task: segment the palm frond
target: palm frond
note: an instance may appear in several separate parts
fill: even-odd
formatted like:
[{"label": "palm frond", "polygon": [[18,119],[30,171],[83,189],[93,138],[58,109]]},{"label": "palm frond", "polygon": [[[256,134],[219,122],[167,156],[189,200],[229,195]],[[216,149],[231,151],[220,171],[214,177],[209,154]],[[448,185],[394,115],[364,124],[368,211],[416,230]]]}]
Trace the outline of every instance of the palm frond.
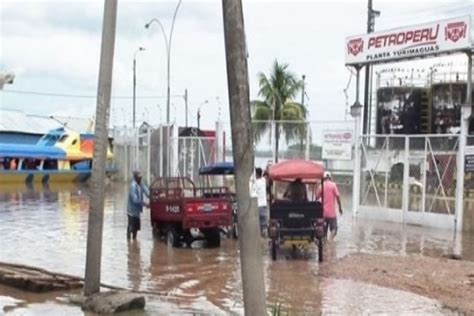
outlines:
[{"label": "palm frond", "polygon": [[[308,111],[304,105],[294,102],[302,88],[303,82],[295,74],[288,70],[289,65],[275,60],[272,65],[271,72],[267,75],[263,73],[258,73],[259,91],[259,96],[263,99],[252,102],[253,120],[271,120],[273,117],[277,122],[282,120],[289,121],[295,121],[295,124],[290,124],[282,123],[276,125],[276,134],[277,143],[280,134],[284,134],[287,142],[298,140],[302,141],[306,137],[307,129],[307,125],[302,123],[306,120]],[[254,139],[257,143],[269,128],[271,124],[262,122],[253,124],[254,130]]]},{"label": "palm frond", "polygon": [[270,121],[272,116],[272,110],[265,101],[252,101],[251,103],[253,107],[253,113],[252,120],[254,121],[252,126],[253,128],[253,133],[254,143],[257,144],[260,142],[261,138],[271,127]]}]

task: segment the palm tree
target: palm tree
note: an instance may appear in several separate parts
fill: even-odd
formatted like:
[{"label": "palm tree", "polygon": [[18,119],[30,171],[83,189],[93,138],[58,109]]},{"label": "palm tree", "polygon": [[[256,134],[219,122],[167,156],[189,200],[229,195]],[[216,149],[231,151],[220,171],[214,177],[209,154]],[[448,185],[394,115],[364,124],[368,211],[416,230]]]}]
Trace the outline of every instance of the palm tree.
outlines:
[{"label": "palm tree", "polygon": [[284,134],[287,143],[297,140],[302,144],[307,132],[306,124],[284,124],[280,121],[293,121],[298,123],[302,123],[306,120],[307,110],[303,104],[293,101],[302,88],[303,82],[297,79],[296,75],[288,70],[288,64],[280,64],[275,59],[271,72],[268,77],[265,73],[258,73],[259,87],[259,96],[263,99],[252,101],[251,103],[253,114],[253,120],[256,121],[253,126],[254,130],[254,140],[257,144],[266,132],[271,129],[271,121],[275,120],[275,139],[276,163],[278,160],[278,155],[280,134]]}]

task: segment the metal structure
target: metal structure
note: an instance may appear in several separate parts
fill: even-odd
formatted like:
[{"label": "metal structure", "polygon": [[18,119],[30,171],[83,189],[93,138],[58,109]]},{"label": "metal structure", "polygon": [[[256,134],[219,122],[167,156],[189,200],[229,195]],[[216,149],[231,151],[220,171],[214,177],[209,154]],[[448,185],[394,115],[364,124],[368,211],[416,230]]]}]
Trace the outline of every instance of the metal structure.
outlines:
[{"label": "metal structure", "polygon": [[[175,176],[188,177],[194,181],[197,177],[199,168],[203,166],[216,161],[219,157],[223,157],[222,146],[217,142],[223,138],[200,136],[196,134],[189,136],[179,136],[176,129],[169,132],[172,136],[168,139],[168,133],[167,126],[162,125],[158,127],[148,127],[134,128],[118,127],[114,128],[114,162],[117,167],[118,171],[115,179],[127,182],[131,180],[133,170],[140,170],[144,175],[147,183],[151,183],[154,178],[165,176],[166,170],[171,170],[171,176]],[[167,148],[170,148],[170,159],[166,160],[166,154]]]},{"label": "metal structure", "polygon": [[[468,125],[472,110],[472,56],[474,48],[471,37],[472,36],[470,27],[471,17],[467,16],[434,22],[418,26],[414,26],[376,33],[372,35],[351,37],[347,39],[346,65],[354,67],[357,71],[357,81],[359,81],[359,70],[363,67],[390,62],[408,60],[423,57],[437,56],[441,54],[463,53],[467,55],[467,91],[466,102],[461,106],[460,133],[457,137],[456,166],[455,207],[454,224],[448,227],[458,231],[463,230],[464,205],[464,171],[466,140],[468,132]],[[356,120],[356,158],[354,162],[353,192],[355,196],[353,202],[353,214],[357,215],[362,206],[358,198],[361,191],[360,179],[362,174],[360,159],[365,157],[357,151],[375,143],[367,142],[366,136],[360,136],[360,111],[354,111],[354,116]],[[404,137],[403,181],[403,202],[400,208],[403,213],[402,221],[407,222],[407,215],[410,200],[409,196],[410,178],[409,167],[411,151],[409,135]],[[387,219],[401,220],[399,217],[393,218],[393,213],[385,212],[383,218]],[[421,34],[421,29],[426,30],[423,38],[414,37],[415,34]],[[356,105],[358,104],[359,84],[356,84]],[[421,224],[431,225],[436,223],[424,220]],[[416,38],[416,47],[423,47],[423,49],[413,48],[412,44],[415,43]],[[426,212],[426,207],[422,207],[422,213]],[[425,145],[431,144],[425,138]],[[432,156],[436,154],[432,149],[431,151]],[[375,181],[372,173],[371,182]],[[385,203],[385,209],[389,209]],[[450,212],[452,208],[446,208]]]},{"label": "metal structure", "polygon": [[[169,36],[166,33],[162,24],[160,20],[154,18],[148,23],[144,27],[148,29],[154,22],[158,24],[160,28],[164,38],[166,47],[167,65],[167,97],[166,118],[166,122],[169,129],[171,127],[170,116],[170,99],[171,95],[170,88],[170,76],[171,54],[171,48],[173,32],[176,18],[179,9],[182,2],[182,0],[179,0],[176,7],[174,12],[170,31]],[[171,158],[170,157],[170,152],[171,151],[167,150],[167,159]],[[170,170],[168,168],[167,172],[168,176],[170,174]],[[168,135],[169,138],[172,135]]]}]

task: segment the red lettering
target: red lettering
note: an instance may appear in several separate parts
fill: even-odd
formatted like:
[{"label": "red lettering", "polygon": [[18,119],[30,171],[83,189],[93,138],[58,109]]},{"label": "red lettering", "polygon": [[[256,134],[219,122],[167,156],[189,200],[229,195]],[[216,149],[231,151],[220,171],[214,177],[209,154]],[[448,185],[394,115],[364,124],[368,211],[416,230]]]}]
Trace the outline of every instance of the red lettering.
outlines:
[{"label": "red lettering", "polygon": [[368,48],[370,49],[371,47],[375,45],[376,37],[371,37],[369,40]]},{"label": "red lettering", "polygon": [[423,29],[421,33],[421,41],[426,40],[424,41],[429,41],[429,37],[430,29]]},{"label": "red lettering", "polygon": [[408,42],[412,40],[413,38],[413,31],[408,31],[406,34],[406,42]]},{"label": "red lettering", "polygon": [[375,47],[378,48],[382,46],[382,42],[383,36],[378,36],[376,42]]},{"label": "red lettering", "polygon": [[414,33],[413,42],[416,43],[421,41],[420,37],[421,33],[421,30],[416,30]]},{"label": "red lettering", "polygon": [[391,34],[389,37],[389,41],[388,45],[390,46],[391,45],[396,45],[397,43],[397,38],[396,34]]},{"label": "red lettering", "polygon": [[439,23],[436,28],[436,31],[433,35],[433,29],[431,29],[430,34],[430,39],[432,40],[436,40],[438,36],[439,27]]},{"label": "red lettering", "polygon": [[398,33],[397,36],[397,44],[400,45],[405,43],[405,33]]}]

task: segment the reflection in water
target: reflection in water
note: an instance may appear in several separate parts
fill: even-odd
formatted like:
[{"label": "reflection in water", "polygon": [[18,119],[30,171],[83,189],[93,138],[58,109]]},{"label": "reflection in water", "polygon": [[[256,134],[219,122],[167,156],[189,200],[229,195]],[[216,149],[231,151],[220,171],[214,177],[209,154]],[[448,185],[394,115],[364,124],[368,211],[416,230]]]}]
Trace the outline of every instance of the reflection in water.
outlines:
[{"label": "reflection in water", "polygon": [[139,241],[131,241],[127,243],[128,249],[128,254],[127,261],[128,275],[127,273],[129,284],[130,282],[132,290],[139,290],[141,286],[141,281],[143,276],[142,273],[142,265],[140,253],[140,245]]},{"label": "reflection in water", "polygon": [[[207,311],[211,313],[242,313],[242,301],[238,245],[234,240],[224,239],[219,249],[204,249],[199,242],[194,243],[193,249],[173,249],[152,238],[149,213],[144,211],[142,221],[142,229],[137,242],[128,242],[126,238],[127,221],[125,209],[127,186],[108,187],[105,208],[102,271],[103,282],[124,287],[168,294],[165,303],[151,302],[150,306],[162,309],[177,305],[184,311]],[[355,221],[346,213],[340,220],[340,230],[335,241],[328,244],[325,250],[325,263],[319,266],[314,255],[310,260],[279,260],[273,263],[270,258],[267,244],[263,241],[262,248],[269,305],[279,304],[297,313],[309,313],[320,309],[322,300],[326,311],[328,299],[336,307],[346,303],[326,297],[327,288],[321,286],[320,272],[339,258],[353,252],[362,252],[396,254],[418,254],[430,256],[441,256],[457,250],[465,259],[474,260],[472,234],[455,239],[450,232],[363,220]],[[49,187],[37,188],[0,188],[0,234],[2,241],[0,260],[38,266],[55,271],[79,275],[84,274],[88,205],[88,187]]]}]

